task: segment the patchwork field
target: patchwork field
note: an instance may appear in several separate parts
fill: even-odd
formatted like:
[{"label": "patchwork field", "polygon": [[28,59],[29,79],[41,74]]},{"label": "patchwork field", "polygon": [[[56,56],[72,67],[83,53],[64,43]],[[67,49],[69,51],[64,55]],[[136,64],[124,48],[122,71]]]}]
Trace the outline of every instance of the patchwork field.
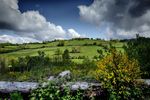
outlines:
[{"label": "patchwork field", "polygon": [[[22,44],[5,46],[0,48],[0,56],[3,57],[10,59],[16,59],[17,57],[34,56],[38,54],[38,53],[36,52],[41,51],[45,52],[46,56],[53,57],[54,54],[57,49],[61,50],[62,52],[66,49],[68,49],[70,51],[74,48],[78,49],[81,52],[77,53],[70,53],[70,56],[74,58],[74,62],[75,61],[78,61],[75,58],[80,56],[89,57],[91,60],[94,56],[98,55],[97,50],[104,50],[104,46],[109,46],[110,42],[106,41],[98,40],[66,40],[64,41],[64,46],[58,46],[59,42],[61,42],[62,41],[56,41],[43,43],[35,44]],[[123,48],[122,48],[125,43],[121,42],[112,42],[110,43],[118,49],[118,50],[123,51]],[[4,53],[1,51],[7,51],[9,52]]]}]

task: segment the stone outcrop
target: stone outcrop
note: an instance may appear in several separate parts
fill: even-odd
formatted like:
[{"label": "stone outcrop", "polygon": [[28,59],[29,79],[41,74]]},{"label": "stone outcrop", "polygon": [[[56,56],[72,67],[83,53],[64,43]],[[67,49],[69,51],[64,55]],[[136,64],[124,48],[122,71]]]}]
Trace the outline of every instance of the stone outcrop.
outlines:
[{"label": "stone outcrop", "polygon": [[85,90],[89,88],[89,84],[86,82],[76,82],[76,83],[71,85],[70,88],[71,86],[71,90],[76,90],[80,89]]},{"label": "stone outcrop", "polygon": [[31,90],[36,89],[39,85],[39,83],[31,82],[10,82],[0,81],[0,92],[7,93],[13,92],[16,91],[25,92],[23,93],[28,92]]},{"label": "stone outcrop", "polygon": [[46,80],[51,81],[55,80],[54,76],[51,76]]},{"label": "stone outcrop", "polygon": [[[40,84],[35,82],[10,82],[0,81],[0,92],[3,93],[9,93],[15,91],[19,91],[24,93],[26,92],[30,92],[30,91],[35,89],[39,87]],[[75,90],[81,89],[82,90],[88,90],[89,88],[94,87],[94,89],[101,89],[101,85],[100,83],[96,83],[80,82],[68,82],[64,84],[63,85],[63,86],[67,86],[71,88],[70,89],[74,91]],[[42,87],[44,87],[48,85],[49,81],[58,81],[62,78],[66,80],[71,79],[71,72],[68,70],[66,71],[61,72],[58,76],[54,77],[55,76],[50,76],[47,80],[47,82],[43,82],[42,85]],[[150,79],[139,79],[139,80],[144,82],[145,85],[150,86]]]},{"label": "stone outcrop", "polygon": [[80,89],[84,90],[88,89],[90,85],[88,84],[90,83],[84,82],[69,82],[65,85],[68,86],[69,86],[71,90],[76,90]]},{"label": "stone outcrop", "polygon": [[65,70],[67,71],[64,71],[60,73],[59,74],[57,77],[58,78],[71,79],[71,72],[69,70]]}]

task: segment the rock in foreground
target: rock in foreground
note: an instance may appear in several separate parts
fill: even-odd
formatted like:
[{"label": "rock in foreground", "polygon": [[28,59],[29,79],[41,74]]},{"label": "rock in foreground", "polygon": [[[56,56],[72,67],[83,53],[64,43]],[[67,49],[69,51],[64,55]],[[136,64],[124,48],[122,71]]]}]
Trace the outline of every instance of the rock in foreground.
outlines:
[{"label": "rock in foreground", "polygon": [[1,81],[0,84],[0,92],[7,93],[13,92],[16,91],[25,92],[23,93],[29,92],[34,89],[36,89],[39,85],[39,83],[31,82],[9,82]]}]

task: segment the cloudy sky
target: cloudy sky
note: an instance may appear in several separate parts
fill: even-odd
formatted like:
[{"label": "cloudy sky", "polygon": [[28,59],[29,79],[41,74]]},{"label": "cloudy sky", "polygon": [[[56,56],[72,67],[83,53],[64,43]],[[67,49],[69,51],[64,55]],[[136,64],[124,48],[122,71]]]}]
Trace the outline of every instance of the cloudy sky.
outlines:
[{"label": "cloudy sky", "polygon": [[115,38],[119,39],[128,38],[133,38],[138,32],[141,36],[150,37],[150,0],[0,0],[0,42],[22,43],[27,42],[35,42],[48,41],[56,39],[67,39],[81,37],[101,38],[106,39]]}]

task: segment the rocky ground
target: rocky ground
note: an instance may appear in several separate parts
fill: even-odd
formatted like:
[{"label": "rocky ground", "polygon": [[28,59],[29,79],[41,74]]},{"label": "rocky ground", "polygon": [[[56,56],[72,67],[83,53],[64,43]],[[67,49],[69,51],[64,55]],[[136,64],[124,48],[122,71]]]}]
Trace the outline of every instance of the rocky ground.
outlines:
[{"label": "rocky ground", "polygon": [[[73,82],[69,81],[71,78],[71,72],[68,70],[66,71],[61,72],[58,76],[50,76],[47,80],[47,81],[42,83],[30,82],[10,82],[0,81],[0,93],[3,94],[7,95],[9,93],[16,91],[18,91],[24,94],[28,94],[29,93],[33,90],[38,88],[40,86],[44,87],[47,86],[50,81],[58,81],[62,79],[68,80],[63,83],[61,83],[63,87],[67,86],[71,88],[70,89],[73,91],[79,90],[78,89],[82,90],[86,90],[85,96],[96,96],[101,97],[99,96],[103,97],[108,96],[104,93],[106,93],[104,89],[103,90],[100,83],[92,83],[81,81]],[[150,80],[148,79],[140,79],[140,81],[143,81],[145,85],[146,85],[150,87]],[[1,94],[0,96],[2,96]]]}]

